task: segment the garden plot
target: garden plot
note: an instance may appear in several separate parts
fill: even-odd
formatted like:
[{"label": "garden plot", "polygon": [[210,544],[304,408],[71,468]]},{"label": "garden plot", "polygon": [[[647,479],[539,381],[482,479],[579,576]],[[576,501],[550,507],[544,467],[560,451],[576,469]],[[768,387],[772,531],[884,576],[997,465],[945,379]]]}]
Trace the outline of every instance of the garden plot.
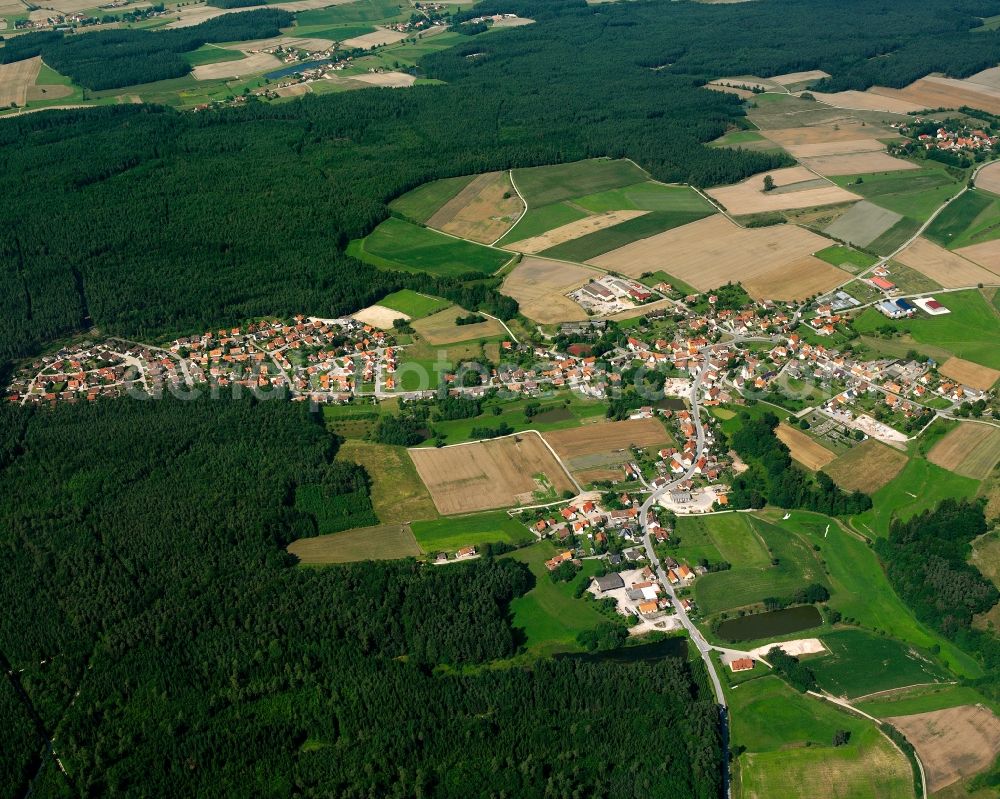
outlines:
[{"label": "garden plot", "polygon": [[[513,225],[524,209],[524,204],[513,189],[507,172],[492,172],[479,175],[436,211],[427,221],[427,225],[457,236],[485,244],[491,244],[502,236]],[[412,85],[414,76],[408,76]]]},{"label": "garden plot", "polygon": [[902,215],[874,204],[866,200],[857,203],[825,229],[826,233],[835,238],[860,247],[865,247],[889,230],[898,222],[903,219]]},{"label": "garden plot", "polygon": [[584,309],[565,295],[601,275],[595,270],[572,264],[538,258],[527,257],[523,259],[506,278],[501,291],[519,302],[521,313],[532,320],[544,324],[566,321],[580,321],[588,318]]},{"label": "garden plot", "polygon": [[953,379],[964,385],[984,391],[991,389],[1000,377],[1000,371],[956,357],[951,357],[939,367],[939,372],[943,375]]},{"label": "garden plot", "polygon": [[[998,275],[963,256],[970,251],[978,253],[992,251],[1000,256],[1000,248],[997,241],[965,248],[960,252],[950,252],[920,236],[895,256],[896,260],[930,278],[946,288],[957,288],[977,285],[979,283],[1000,283]],[[1000,271],[1000,257],[998,257],[996,266]]]},{"label": "garden plot", "polygon": [[[857,201],[861,197],[825,180],[818,184],[816,174],[803,167],[792,167],[755,175],[737,184],[708,190],[707,193],[719,202],[733,215],[742,215],[792,209],[805,208]],[[776,187],[770,191],[764,192],[764,180],[769,174]]]},{"label": "garden plot", "polygon": [[574,484],[537,433],[525,433],[487,441],[438,448],[412,449],[408,451],[439,512],[448,515],[529,504],[541,494],[546,495],[540,501],[549,501],[565,490],[575,490]]}]

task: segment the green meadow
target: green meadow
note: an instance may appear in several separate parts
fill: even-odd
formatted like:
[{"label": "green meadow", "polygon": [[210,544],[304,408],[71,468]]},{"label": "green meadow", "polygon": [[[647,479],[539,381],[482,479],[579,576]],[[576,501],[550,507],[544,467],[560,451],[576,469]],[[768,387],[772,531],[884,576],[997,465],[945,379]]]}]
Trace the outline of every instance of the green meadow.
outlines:
[{"label": "green meadow", "polygon": [[539,207],[529,207],[519,222],[497,243],[501,246],[533,237],[574,221],[584,218],[587,214],[582,210],[564,203],[556,203]]},{"label": "green meadow", "polygon": [[974,688],[953,684],[923,686],[906,691],[892,692],[857,703],[858,708],[871,715],[881,718],[895,716],[910,715],[973,704],[990,704]]},{"label": "green meadow", "polygon": [[954,249],[993,240],[1000,237],[1000,197],[981,191],[969,190],[953,201],[934,220],[925,233],[926,237],[943,246]]},{"label": "green meadow", "polygon": [[711,214],[711,210],[679,211],[653,211],[642,215],[563,243],[543,251],[542,255],[558,259],[582,262],[641,239],[646,238],[667,230],[699,220]]},{"label": "green meadow", "polygon": [[637,210],[685,213],[699,213],[703,216],[716,212],[714,206],[692,189],[686,186],[673,186],[651,181],[646,181],[636,184],[575,198],[574,203],[594,213],[603,213],[616,210]]},{"label": "green meadow", "polygon": [[382,306],[405,314],[412,319],[416,319],[429,316],[448,307],[452,304],[449,300],[422,294],[409,289],[404,289],[386,296],[377,303]]},{"label": "green meadow", "polygon": [[[962,184],[941,166],[935,165],[918,169],[830,178],[836,183],[880,206],[896,212],[912,220],[923,222],[947,199],[957,193]],[[860,178],[862,183],[855,182]]]},{"label": "green meadow", "polygon": [[473,175],[462,176],[442,179],[426,183],[404,194],[391,202],[388,207],[396,213],[406,218],[419,223],[424,223],[438,210],[456,195],[474,179]]},{"label": "green meadow", "polygon": [[547,205],[570,199],[583,197],[612,189],[628,186],[648,180],[647,176],[639,167],[627,160],[593,159],[570,163],[513,170],[514,185],[530,207]]},{"label": "green meadow", "polygon": [[878,259],[870,254],[842,245],[832,245],[816,253],[814,256],[835,266],[845,268],[855,273],[874,265]]},{"label": "green meadow", "polygon": [[432,555],[442,551],[453,552],[465,546],[479,546],[489,543],[504,543],[518,545],[526,543],[534,539],[534,535],[521,523],[501,511],[423,521],[416,521],[411,524],[411,530],[422,550]]}]

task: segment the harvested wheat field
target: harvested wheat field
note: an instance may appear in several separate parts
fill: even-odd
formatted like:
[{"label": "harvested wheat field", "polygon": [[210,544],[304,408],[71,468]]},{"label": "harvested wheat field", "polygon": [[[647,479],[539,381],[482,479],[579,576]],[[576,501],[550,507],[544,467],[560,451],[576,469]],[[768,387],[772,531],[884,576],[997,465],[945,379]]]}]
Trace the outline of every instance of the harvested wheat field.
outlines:
[{"label": "harvested wheat field", "polygon": [[432,345],[442,345],[477,339],[504,336],[505,330],[496,319],[487,318],[482,322],[463,325],[456,324],[457,318],[470,316],[470,312],[458,306],[454,306],[412,323],[413,329]]},{"label": "harvested wheat field", "polygon": [[832,124],[814,125],[762,131],[762,135],[784,148],[797,157],[804,157],[876,150],[885,150],[885,145],[878,141],[877,136],[887,134],[885,129],[871,125],[863,125],[852,120],[845,120]]},{"label": "harvested wheat field", "polygon": [[393,328],[393,322],[398,319],[409,320],[409,316],[398,311],[382,306],[375,304],[357,312],[351,317],[365,324],[382,329],[388,330]]},{"label": "harvested wheat field", "polygon": [[274,93],[282,97],[299,97],[311,93],[310,85],[305,83],[300,83],[273,89]]},{"label": "harvested wheat field", "polygon": [[[824,185],[816,186],[817,175],[801,166],[781,169],[755,175],[738,184],[707,190],[708,194],[719,202],[733,215],[742,215],[789,209],[804,208],[856,201],[861,197],[827,181],[823,181]],[[768,192],[763,191],[764,178],[769,175],[773,180],[776,188]],[[796,184],[803,184],[801,189],[796,190]]]},{"label": "harvested wheat field", "polygon": [[408,451],[439,512],[448,515],[529,504],[535,492],[547,489],[535,478],[541,474],[556,493],[575,489],[574,484],[537,433],[525,433],[486,441],[440,448],[412,449]]},{"label": "harvested wheat field", "polygon": [[662,423],[656,419],[642,419],[605,423],[545,433],[544,437],[571,471],[581,471],[586,473],[599,468],[605,468],[633,459],[628,448],[666,445],[670,440]]},{"label": "harvested wheat field", "polygon": [[1000,377],[1000,371],[956,357],[951,357],[938,368],[940,373],[959,382],[963,385],[969,386],[984,391],[991,389]]},{"label": "harvested wheat field", "polygon": [[866,152],[884,152],[886,146],[874,138],[851,138],[815,143],[808,143],[797,145],[784,145],[784,148],[797,158],[814,158],[818,157],[861,153]]},{"label": "harvested wheat field", "polygon": [[829,93],[812,92],[815,99],[822,103],[847,110],[878,111],[901,114],[906,114],[926,108],[923,104],[899,97],[893,97],[874,94],[869,91],[848,90],[843,92]]},{"label": "harvested wheat field", "polygon": [[524,210],[524,203],[513,189],[508,172],[492,172],[477,176],[454,197],[437,210],[427,221],[428,226],[464,238],[486,244],[492,244],[507,232]]},{"label": "harvested wheat field", "polygon": [[[955,288],[973,286],[979,283],[997,283],[999,278],[994,273],[955,252],[951,252],[920,236],[895,256],[896,260],[930,278],[945,288]],[[962,250],[973,250],[987,245],[975,245]]]},{"label": "harvested wheat field", "polygon": [[193,68],[191,74],[196,80],[207,80],[246,76],[282,67],[282,62],[274,56],[266,53],[251,53],[243,59],[202,65]]},{"label": "harvested wheat field", "polygon": [[975,187],[995,194],[1000,195],[1000,161],[985,165],[977,174],[975,180]]},{"label": "harvested wheat field", "polygon": [[357,81],[374,86],[392,88],[403,88],[412,86],[416,80],[416,76],[406,73],[391,71],[381,72],[359,74],[351,76],[351,80]]},{"label": "harvested wheat field", "polygon": [[0,107],[7,108],[13,103],[23,107],[26,103],[28,89],[33,86],[38,76],[41,65],[41,57],[35,57],[9,64],[0,64]]},{"label": "harvested wheat field", "polygon": [[772,77],[768,79],[783,86],[830,77],[830,75],[824,71],[820,70],[810,70],[808,71],[803,71],[783,74]]},{"label": "harvested wheat field", "polygon": [[982,84],[978,84],[965,80],[954,79],[937,76],[927,76],[901,89],[894,89],[876,86],[869,89],[869,93],[912,102],[926,108],[956,108],[967,106],[984,110],[994,114],[1000,113],[1000,90]]},{"label": "harvested wheat field", "polygon": [[993,276],[976,282],[996,284],[1000,275],[1000,239],[957,249],[954,252],[975,263],[979,266],[990,272]]},{"label": "harvested wheat field", "polygon": [[930,462],[956,473],[979,480],[986,478],[1000,460],[1000,430],[990,425],[970,422],[960,424],[932,447],[927,457]]},{"label": "harvested wheat field", "polygon": [[587,263],[635,277],[645,272],[663,271],[701,291],[710,290],[731,281],[742,281],[745,287],[754,286],[756,299],[798,299],[832,288],[849,279],[848,273],[809,255],[828,246],[829,240],[796,226],[786,225],[748,229],[742,228],[721,215],[715,215],[632,243],[592,259]]},{"label": "harvested wheat field", "polygon": [[375,47],[398,42],[410,35],[409,33],[382,28],[379,28],[374,32],[343,40],[342,45],[347,48],[372,49]]},{"label": "harvested wheat field", "polygon": [[601,275],[594,270],[572,264],[538,258],[527,257],[522,260],[505,279],[501,291],[519,302],[521,313],[536,322],[546,324],[564,321],[580,321],[589,318],[582,307],[564,295]]},{"label": "harvested wheat field", "polygon": [[988,708],[977,706],[964,706],[906,716],[891,717],[886,720],[901,731],[916,749],[926,773],[928,793],[933,793],[965,777],[972,775],[990,766],[1000,751],[1000,720]]},{"label": "harvested wheat field", "polygon": [[361,528],[325,535],[295,540],[288,546],[287,551],[298,558],[300,563],[314,565],[352,562],[364,560],[388,560],[419,556],[422,552],[407,524],[388,524],[373,527]]},{"label": "harvested wheat field", "polygon": [[825,176],[835,176],[877,172],[900,171],[920,168],[915,164],[892,156],[885,152],[868,151],[847,154],[805,158],[800,159],[803,164],[814,171]]},{"label": "harvested wheat field", "polygon": [[611,227],[632,218],[644,215],[648,211],[638,210],[618,210],[601,214],[593,215],[566,224],[542,234],[515,242],[505,246],[509,249],[532,254],[541,252],[557,245],[606,228]]},{"label": "harvested wheat field", "polygon": [[836,455],[803,432],[784,423],[780,423],[776,431],[777,438],[788,447],[792,458],[810,470],[819,470],[834,460]]},{"label": "harvested wheat field", "polygon": [[233,49],[246,53],[250,53],[273,48],[279,45],[313,52],[326,50],[334,47],[334,41],[326,38],[290,36],[285,34],[264,39],[250,40],[230,45],[225,49]]},{"label": "harvested wheat field", "polygon": [[872,438],[870,438],[828,463],[823,469],[839,487],[847,491],[859,490],[870,494],[890,482],[903,468],[908,460],[905,454]]}]

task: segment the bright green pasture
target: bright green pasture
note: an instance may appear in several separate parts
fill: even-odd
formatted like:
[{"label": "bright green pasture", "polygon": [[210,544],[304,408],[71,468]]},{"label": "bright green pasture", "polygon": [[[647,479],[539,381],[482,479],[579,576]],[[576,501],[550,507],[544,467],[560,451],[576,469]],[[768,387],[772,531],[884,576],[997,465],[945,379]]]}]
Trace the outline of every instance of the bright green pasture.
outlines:
[{"label": "bright green pasture", "polygon": [[222,48],[210,44],[206,44],[196,50],[180,54],[181,56],[191,67],[209,64],[242,60],[246,58],[245,54],[239,51]]},{"label": "bright green pasture", "polygon": [[970,686],[953,685],[943,685],[925,686],[906,691],[888,693],[856,704],[858,708],[871,715],[881,718],[896,716],[909,715],[986,702],[984,698]]},{"label": "bright green pasture", "polygon": [[829,654],[810,659],[809,663],[821,688],[834,695],[852,698],[890,689],[950,679],[950,675],[937,664],[929,653],[919,651],[897,640],[859,629],[846,629],[822,635],[821,640],[829,650]]},{"label": "bright green pasture", "polygon": [[584,211],[564,203],[555,203],[549,205],[529,208],[521,219],[497,244],[504,245],[536,236],[558,227],[583,218],[587,215]]},{"label": "bright green pasture", "polygon": [[456,195],[474,179],[474,175],[468,175],[437,180],[424,184],[412,190],[392,201],[389,205],[390,209],[408,219],[424,224],[435,212]]},{"label": "bright green pasture", "polygon": [[416,521],[411,524],[411,529],[422,550],[430,554],[434,554],[441,551],[452,552],[467,546],[479,546],[488,543],[522,544],[532,540],[534,536],[525,526],[501,511],[464,516],[450,517],[427,521]]},{"label": "bright green pasture", "polygon": [[510,254],[487,247],[451,237],[396,218],[389,218],[364,239],[351,242],[348,252],[381,268],[428,273],[444,276],[458,276],[476,272],[487,275],[494,273],[510,259]]},{"label": "bright green pasture", "polygon": [[[699,557],[706,557],[711,561],[723,560],[737,567],[763,568],[769,565],[770,557],[748,521],[749,517],[744,514],[733,513],[700,517],[680,517],[674,530],[681,543],[677,554],[696,563]],[[694,548],[702,548],[706,554],[694,554]]]},{"label": "bright green pasture", "polygon": [[673,186],[651,181],[645,181],[629,186],[609,190],[573,199],[573,203],[595,213],[603,213],[616,210],[672,211],[677,212],[701,212],[703,216],[714,212],[715,208],[694,190],[686,186]]},{"label": "bright green pasture", "polygon": [[357,0],[353,2],[321,9],[312,10],[296,13],[296,27],[292,30],[297,35],[307,35],[300,31],[307,30],[311,26],[328,26],[350,22],[373,22],[394,18],[400,15],[400,4],[395,0]]},{"label": "bright green pasture", "polygon": [[947,350],[956,356],[1000,370],[1000,348],[995,345],[1000,339],[1000,317],[978,290],[972,290],[942,294],[937,299],[952,313],[934,317],[923,315],[911,319],[889,320],[874,309],[868,309],[854,320],[853,328],[862,334],[870,333],[887,324],[905,332],[909,332],[916,341]]},{"label": "bright green pasture", "polygon": [[926,237],[945,247],[958,248],[989,241],[1000,237],[1000,197],[974,189],[965,192],[949,204],[933,222],[925,233]]},{"label": "bright green pasture", "polygon": [[616,188],[628,186],[647,180],[647,175],[633,163],[626,160],[591,159],[571,163],[514,170],[514,183],[529,207],[547,205],[565,200],[586,196]]},{"label": "bright green pasture", "polygon": [[[896,212],[913,220],[924,221],[947,199],[959,191],[961,183],[942,168],[927,167],[913,170],[838,177],[831,178],[836,183],[868,199],[875,204]],[[856,183],[857,177],[862,177],[862,183]]]},{"label": "bright green pasture", "polygon": [[441,298],[425,295],[408,289],[404,289],[386,296],[377,304],[405,314],[413,319],[417,319],[431,315],[450,306],[451,302]]},{"label": "bright green pasture", "polygon": [[816,257],[838,267],[846,267],[853,273],[869,267],[877,263],[877,258],[871,255],[843,245],[833,245],[815,253]]}]

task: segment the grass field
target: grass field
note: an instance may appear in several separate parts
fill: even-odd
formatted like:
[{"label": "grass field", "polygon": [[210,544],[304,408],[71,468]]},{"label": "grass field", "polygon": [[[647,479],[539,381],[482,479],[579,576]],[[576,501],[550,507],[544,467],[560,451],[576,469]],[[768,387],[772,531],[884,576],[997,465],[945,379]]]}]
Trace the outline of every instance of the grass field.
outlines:
[{"label": "grass field", "polygon": [[573,199],[574,204],[595,213],[629,209],[651,211],[666,211],[680,213],[698,213],[703,216],[715,212],[715,208],[699,194],[691,188],[684,186],[671,186],[651,181],[647,181],[636,184],[604,191]]},{"label": "grass field", "polygon": [[823,469],[842,488],[849,491],[860,490],[869,493],[879,489],[895,477],[906,464],[907,458],[905,454],[874,439],[868,439],[827,464]]},{"label": "grass field", "polygon": [[288,551],[300,559],[301,564],[316,565],[340,563],[364,560],[390,560],[416,556],[421,554],[412,534],[406,525],[386,524],[372,527],[358,528],[343,532],[297,540],[288,546]]},{"label": "grass field", "polygon": [[624,160],[592,159],[571,163],[514,170],[513,176],[515,185],[529,207],[543,206],[574,198],[583,197],[612,189],[628,186],[647,180],[647,176],[634,163]]},{"label": "grass field", "polygon": [[182,53],[181,57],[192,67],[216,63],[240,60],[247,58],[245,54],[239,51],[227,49],[211,45],[205,45],[193,51]]},{"label": "grass field", "polygon": [[925,236],[940,245],[952,249],[968,246],[1000,238],[1000,197],[970,189],[947,206],[935,219],[925,232]]},{"label": "grass field", "polygon": [[815,253],[814,256],[833,265],[855,273],[871,266],[877,262],[877,258],[867,253],[841,245],[833,245]]},{"label": "grass field", "polygon": [[577,585],[590,580],[599,567],[598,561],[585,561],[581,572],[572,583],[554,583],[543,563],[558,552],[548,541],[538,543],[505,556],[527,563],[536,581],[535,586],[524,595],[511,601],[513,627],[522,631],[525,637],[525,645],[529,653],[538,656],[546,656],[561,652],[581,650],[575,638],[582,631],[593,629],[609,619],[584,599],[576,599],[573,594]]},{"label": "grass field", "polygon": [[947,680],[951,676],[934,662],[928,654],[921,653],[898,641],[863,630],[839,630],[822,636],[822,641],[831,653],[810,660],[809,663],[822,689],[834,695],[852,698],[890,689],[919,684]]},{"label": "grass field", "polygon": [[851,523],[859,532],[870,537],[880,537],[888,535],[890,523],[893,517],[905,520],[920,512],[933,508],[943,499],[970,497],[976,494],[978,482],[970,478],[954,474],[921,458],[911,458],[899,475],[872,495],[874,508],[851,519]]},{"label": "grass field", "polygon": [[735,566],[747,568],[762,568],[768,565],[770,557],[752,528],[746,515],[733,513],[700,518],[694,517],[679,517],[675,530],[675,538],[680,540],[680,546],[672,554],[678,559],[683,558],[696,565],[701,556],[712,562],[724,560]]},{"label": "grass field", "polygon": [[[932,166],[915,170],[846,176],[831,178],[834,182],[866,198],[875,204],[896,212],[912,220],[923,222],[947,199],[957,193],[961,186],[960,182],[948,174],[943,167]],[[856,182],[861,177],[862,183]]]},{"label": "grass field", "polygon": [[972,704],[986,703],[984,699],[973,687],[952,684],[946,685],[925,686],[904,691],[890,692],[855,704],[860,709],[869,714],[880,718],[915,714]]},{"label": "grass field", "polygon": [[389,205],[391,210],[406,218],[419,223],[424,223],[443,205],[450,200],[472,181],[474,176],[469,175],[437,180],[422,185],[393,200]]},{"label": "grass field", "polygon": [[573,207],[564,203],[556,203],[545,206],[539,207],[530,206],[519,222],[498,242],[498,246],[504,246],[513,242],[521,241],[538,236],[559,227],[585,218],[588,214],[580,208]]},{"label": "grass field", "polygon": [[434,314],[450,306],[452,302],[440,298],[422,294],[408,289],[404,289],[387,296],[379,301],[379,305],[405,314],[412,319],[417,319]]},{"label": "grass field", "polygon": [[510,258],[509,254],[480,245],[454,238],[396,218],[390,218],[381,224],[365,239],[352,241],[347,252],[380,268],[429,273],[443,276],[458,276],[471,273],[492,274],[502,267]]},{"label": "grass field", "polygon": [[959,357],[996,369],[1000,369],[1000,349],[995,344],[1000,338],[1000,316],[977,289],[943,294],[939,299],[952,313],[937,317],[921,316],[908,320],[890,321],[873,309],[867,309],[853,321],[853,328],[862,334],[870,333],[886,324],[910,334],[916,342],[928,344],[946,350]]},{"label": "grass field", "polygon": [[416,521],[411,524],[413,535],[423,551],[429,554],[434,554],[442,551],[453,552],[467,546],[480,546],[487,543],[504,543],[518,545],[532,541],[535,537],[523,524],[512,518],[505,512],[499,511],[424,521]]},{"label": "grass field", "polygon": [[337,457],[363,466],[371,478],[371,503],[378,517],[383,523],[400,523],[418,519],[434,519],[438,515],[429,493],[421,480],[404,448],[368,442],[348,440],[341,445]]}]

